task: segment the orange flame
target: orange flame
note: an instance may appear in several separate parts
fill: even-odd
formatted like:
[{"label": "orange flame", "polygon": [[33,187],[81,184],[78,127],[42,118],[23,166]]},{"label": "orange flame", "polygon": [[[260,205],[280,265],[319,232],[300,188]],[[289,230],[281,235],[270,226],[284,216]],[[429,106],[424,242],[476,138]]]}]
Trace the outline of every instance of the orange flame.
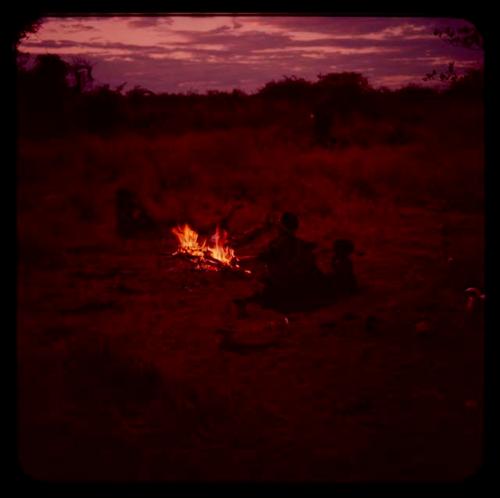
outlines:
[{"label": "orange flame", "polygon": [[221,262],[224,264],[228,264],[231,265],[236,259],[235,253],[233,249],[229,247],[227,240],[227,234],[224,230],[220,231],[219,227],[217,226],[214,236],[212,238],[214,242],[214,246],[208,248],[212,258]]},{"label": "orange flame", "polygon": [[183,226],[176,227],[172,229],[172,233],[177,237],[179,242],[179,246],[177,250],[174,254],[186,254],[199,257],[204,257],[205,253],[207,249],[205,240],[201,245],[198,241],[198,234],[188,225],[186,224]]},{"label": "orange flame", "polygon": [[172,229],[172,233],[177,237],[179,244],[177,251],[173,254],[184,254],[192,257],[197,260],[197,266],[199,269],[214,270],[218,270],[217,264],[220,266],[224,266],[235,269],[239,268],[238,262],[233,249],[229,247],[227,233],[218,227],[208,243],[205,239],[200,241],[198,233],[192,229],[188,224],[183,225]]}]

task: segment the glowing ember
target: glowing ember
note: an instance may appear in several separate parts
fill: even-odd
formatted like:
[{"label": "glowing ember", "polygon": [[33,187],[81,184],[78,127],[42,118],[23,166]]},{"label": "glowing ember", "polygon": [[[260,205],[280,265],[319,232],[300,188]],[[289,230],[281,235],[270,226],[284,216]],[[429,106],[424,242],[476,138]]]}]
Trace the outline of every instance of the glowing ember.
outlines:
[{"label": "glowing ember", "polygon": [[[221,229],[217,226],[216,231],[209,241],[203,240],[200,241],[198,233],[192,229],[189,225],[186,224],[172,229],[172,233],[177,237],[179,244],[178,249],[173,254],[183,254],[195,260],[197,269],[217,271],[222,267],[226,267],[232,269],[239,269],[238,260],[233,249],[229,247],[227,232]],[[250,273],[247,269],[244,273]]]}]

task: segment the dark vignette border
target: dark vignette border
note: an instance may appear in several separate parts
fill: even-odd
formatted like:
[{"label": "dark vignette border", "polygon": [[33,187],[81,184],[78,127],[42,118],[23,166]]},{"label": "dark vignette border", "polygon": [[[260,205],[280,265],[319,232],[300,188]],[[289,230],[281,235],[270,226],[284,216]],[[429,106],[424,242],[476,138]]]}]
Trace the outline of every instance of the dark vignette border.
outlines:
[{"label": "dark vignette border", "polygon": [[[498,150],[494,137],[497,112],[499,83],[498,70],[500,58],[493,9],[484,9],[479,13],[480,5],[469,5],[477,8],[476,12],[458,5],[448,8],[429,3],[407,2],[392,6],[362,2],[329,4],[311,1],[285,5],[274,2],[241,1],[236,4],[221,1],[201,2],[186,0],[180,2],[95,0],[66,2],[55,0],[42,0],[35,6],[17,4],[11,13],[4,12],[5,27],[4,50],[7,72],[5,94],[10,114],[6,125],[8,152],[12,153],[12,162],[8,161],[6,167],[15,174],[16,148],[16,118],[15,95],[15,61],[13,44],[24,22],[50,15],[93,14],[103,15],[140,13],[144,15],[186,13],[205,15],[216,13],[304,15],[452,17],[466,19],[478,28],[485,40],[485,158],[485,214],[486,238],[485,261],[486,317],[485,344],[485,412],[483,441],[484,455],[483,465],[475,474],[462,482],[440,483],[412,483],[368,482],[347,484],[333,483],[318,484],[314,483],[200,483],[186,482],[164,483],[72,483],[36,481],[22,471],[18,458],[16,413],[14,414],[13,469],[12,474],[16,490],[20,495],[66,497],[103,496],[140,497],[159,496],[216,496],[220,497],[249,496],[321,495],[390,497],[411,496],[481,496],[483,491],[496,489],[493,466],[499,461],[499,453],[497,421],[499,417],[494,404],[494,394],[499,392],[497,383],[498,339],[498,321],[495,315],[496,281],[494,273],[499,268],[495,257],[498,253],[495,237],[495,213],[498,207],[494,178],[496,168],[500,163]],[[16,356],[15,332],[12,336],[14,365]],[[15,393],[11,406],[17,406],[17,397]],[[17,242],[14,257],[17,263]],[[16,288],[17,271],[13,281]]]}]

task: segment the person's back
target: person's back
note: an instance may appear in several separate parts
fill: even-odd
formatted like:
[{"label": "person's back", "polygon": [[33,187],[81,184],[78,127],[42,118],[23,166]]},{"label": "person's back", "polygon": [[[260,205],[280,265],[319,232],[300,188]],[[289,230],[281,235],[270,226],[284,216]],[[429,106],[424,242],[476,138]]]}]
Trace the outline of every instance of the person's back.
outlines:
[{"label": "person's back", "polygon": [[298,218],[293,213],[284,213],[281,219],[280,232],[268,245],[266,249],[259,254],[258,259],[266,265],[266,275],[263,289],[254,295],[247,298],[235,300],[240,318],[246,316],[245,308],[247,303],[254,302],[266,307],[275,309],[285,312],[302,309],[308,309],[312,303],[319,303],[329,281],[325,283],[325,277],[317,266],[314,251],[315,244],[302,240],[295,235],[298,225]]},{"label": "person's back", "polygon": [[275,289],[281,289],[287,292],[293,291],[295,287],[307,284],[317,277],[319,270],[316,264],[316,260],[313,252],[314,244],[301,240],[295,235],[295,231],[298,225],[298,221],[295,216],[290,213],[283,214],[281,230],[278,236],[270,242],[266,250],[261,253],[259,257],[266,265],[267,269],[267,283]]},{"label": "person's back", "polygon": [[297,273],[297,266],[299,258],[300,246],[299,240],[292,234],[287,234],[283,233],[270,242],[266,250],[261,253],[260,258],[266,265],[268,282],[275,287],[287,286],[290,280],[294,280],[294,274]]}]

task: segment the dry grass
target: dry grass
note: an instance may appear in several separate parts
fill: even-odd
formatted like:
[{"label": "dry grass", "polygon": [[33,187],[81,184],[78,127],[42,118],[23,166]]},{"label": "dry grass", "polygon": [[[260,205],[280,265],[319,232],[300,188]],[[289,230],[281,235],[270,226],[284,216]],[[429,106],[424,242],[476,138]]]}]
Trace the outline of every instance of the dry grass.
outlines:
[{"label": "dry grass", "polygon": [[[20,379],[21,456],[26,471],[40,478],[283,479],[457,478],[472,471],[479,458],[482,320],[466,324],[463,312],[463,288],[482,285],[483,215],[481,112],[464,107],[413,123],[391,122],[370,123],[358,117],[336,132],[348,141],[334,150],[317,149],[274,128],[251,129],[241,128],[148,138],[131,134],[105,138],[79,134],[70,140],[20,141],[18,168],[18,229],[19,259],[18,352]],[[254,308],[247,324],[235,319],[230,300],[251,291],[251,282],[214,274],[199,274],[169,262],[160,253],[175,244],[166,227],[189,220],[195,227],[216,221],[235,201],[243,205],[229,225],[234,233],[261,222],[268,213],[292,208],[301,218],[300,234],[327,250],[335,237],[351,237],[364,253],[353,258],[363,290],[359,296],[315,313],[292,316],[285,331],[274,326],[281,318]],[[165,240],[121,242],[115,232],[114,194],[121,185],[136,190],[165,228]],[[275,338],[280,346],[247,355],[223,350],[220,330],[232,329],[240,340]],[[420,337],[415,324],[429,320],[430,332]],[[327,271],[330,253],[319,254],[320,265]],[[468,398],[478,402],[475,412],[463,407]],[[258,250],[259,242],[246,251]]]}]

